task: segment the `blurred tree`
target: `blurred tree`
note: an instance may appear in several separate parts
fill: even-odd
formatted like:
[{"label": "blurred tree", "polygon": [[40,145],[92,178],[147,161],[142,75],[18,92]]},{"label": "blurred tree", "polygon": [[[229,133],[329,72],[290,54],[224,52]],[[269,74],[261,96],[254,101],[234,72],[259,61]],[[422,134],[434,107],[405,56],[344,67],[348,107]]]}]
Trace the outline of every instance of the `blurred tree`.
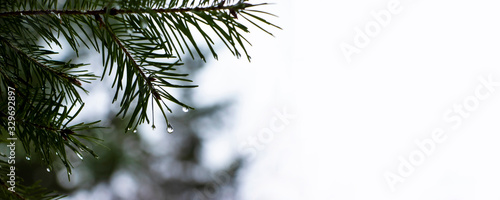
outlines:
[{"label": "blurred tree", "polygon": [[[249,4],[244,1],[206,0],[110,0],[70,0],[60,3],[56,0],[1,0],[0,5],[0,97],[4,103],[0,104],[0,124],[7,129],[1,129],[2,141],[7,144],[11,143],[8,137],[16,137],[30,160],[34,152],[38,154],[41,162],[49,172],[54,170],[53,163],[55,157],[61,161],[70,177],[72,165],[67,150],[72,151],[80,158],[85,151],[97,157],[92,147],[100,141],[110,145],[109,141],[101,140],[86,133],[96,129],[99,121],[74,123],[73,122],[85,105],[80,96],[80,91],[87,92],[81,84],[97,78],[103,79],[106,73],[114,77],[112,88],[116,88],[113,98],[113,102],[120,100],[120,109],[116,116],[129,119],[125,126],[115,126],[125,130],[135,130],[139,124],[146,122],[155,127],[153,111],[158,109],[166,121],[168,133],[174,129],[165,115],[173,110],[166,103],[172,102],[186,109],[194,109],[171,95],[166,88],[191,88],[197,86],[180,84],[191,81],[186,78],[190,72],[179,73],[178,69],[182,64],[181,55],[187,53],[194,59],[207,60],[199,47],[197,37],[205,42],[212,55],[217,59],[217,55],[213,47],[217,38],[238,58],[242,52],[250,59],[244,45],[248,42],[242,34],[250,30],[237,19],[244,19],[249,23],[268,33],[261,24],[277,27],[255,14],[270,14],[262,11],[249,9],[263,4]],[[57,53],[55,47],[72,49],[78,58],[80,48],[85,47],[101,53],[104,66],[103,75],[97,76],[83,68],[88,64],[55,60],[50,57]],[[21,188],[14,193],[8,191],[7,177],[1,176],[2,199],[42,199],[41,193],[30,194]],[[186,134],[187,146],[181,146],[182,152],[191,152],[178,156],[187,160],[196,159],[193,154],[200,142],[196,134]],[[0,163],[3,169],[11,167],[13,163]],[[189,126],[184,131],[189,132]]]},{"label": "blurred tree", "polygon": [[[195,111],[186,112],[170,117],[171,122],[177,124],[174,137],[166,137],[155,143],[149,143],[142,132],[137,130],[137,134],[112,134],[121,131],[126,125],[125,121],[112,117],[117,113],[109,112],[109,123],[106,119],[102,122],[109,125],[109,129],[99,130],[91,130],[84,135],[91,135],[101,138],[105,147],[101,146],[90,146],[99,155],[100,159],[84,159],[84,163],[76,156],[70,159],[79,166],[75,168],[70,182],[63,176],[65,169],[56,167],[55,173],[47,173],[37,157],[32,157],[30,161],[23,161],[18,164],[19,172],[29,185],[37,182],[33,177],[42,178],[44,186],[62,192],[79,199],[92,199],[92,195],[100,188],[106,188],[107,194],[111,199],[129,199],[133,200],[144,199],[234,199],[234,179],[240,165],[240,159],[236,158],[227,168],[217,171],[213,171],[201,162],[202,147],[205,142],[202,136],[207,134],[204,130],[219,130],[227,125],[223,122],[231,116],[230,110],[231,100],[224,100],[211,106],[196,106],[192,90],[182,90],[180,94],[185,102],[198,107]],[[134,189],[130,189],[128,193],[116,193],[112,188],[128,186],[116,186],[116,180],[124,177],[131,178]],[[197,74],[205,63],[188,61],[180,71],[190,71],[194,80]],[[157,134],[167,131],[158,129],[153,132]],[[205,124],[202,128],[199,124]]]}]

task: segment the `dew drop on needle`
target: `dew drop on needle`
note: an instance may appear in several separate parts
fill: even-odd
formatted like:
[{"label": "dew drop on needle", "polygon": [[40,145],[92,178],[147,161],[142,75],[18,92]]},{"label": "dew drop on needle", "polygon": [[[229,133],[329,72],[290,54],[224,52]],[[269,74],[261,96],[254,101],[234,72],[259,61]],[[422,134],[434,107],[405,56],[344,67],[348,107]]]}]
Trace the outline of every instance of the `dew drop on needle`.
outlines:
[{"label": "dew drop on needle", "polygon": [[79,152],[76,152],[76,154],[82,161],[83,159],[82,153],[81,155]]},{"label": "dew drop on needle", "polygon": [[171,133],[175,130],[174,129],[169,123],[167,127],[167,132],[170,133]]}]

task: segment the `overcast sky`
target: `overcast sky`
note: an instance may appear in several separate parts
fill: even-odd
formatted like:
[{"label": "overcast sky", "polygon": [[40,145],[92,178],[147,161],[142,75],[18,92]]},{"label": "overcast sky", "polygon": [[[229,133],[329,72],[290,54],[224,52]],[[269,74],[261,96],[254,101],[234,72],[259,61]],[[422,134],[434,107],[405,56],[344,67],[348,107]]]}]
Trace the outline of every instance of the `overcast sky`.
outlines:
[{"label": "overcast sky", "polygon": [[[206,96],[220,90],[221,85],[231,85],[226,94],[240,94],[240,112],[236,129],[238,134],[230,140],[237,152],[249,156],[249,165],[239,180],[241,184],[240,198],[249,200],[300,199],[405,199],[448,200],[471,199],[500,199],[500,171],[500,151],[499,138],[500,122],[500,32],[498,4],[492,1],[368,0],[348,1],[274,1],[276,5],[266,6],[265,10],[277,14],[280,18],[270,20],[282,26],[283,30],[273,30],[275,38],[257,34],[250,36],[252,63],[225,57],[211,64],[202,85]],[[224,72],[231,77],[230,84],[215,79],[213,75]],[[284,111],[291,115],[285,120],[281,119]]]}]

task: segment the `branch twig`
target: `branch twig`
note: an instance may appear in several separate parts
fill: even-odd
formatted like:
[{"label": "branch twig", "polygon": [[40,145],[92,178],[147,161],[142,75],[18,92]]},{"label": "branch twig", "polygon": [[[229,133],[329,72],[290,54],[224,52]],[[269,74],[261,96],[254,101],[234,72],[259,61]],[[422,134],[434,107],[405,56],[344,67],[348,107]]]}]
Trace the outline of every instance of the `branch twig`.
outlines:
[{"label": "branch twig", "polygon": [[[29,15],[91,15],[97,15],[106,14],[109,12],[110,15],[125,14],[131,14],[146,13],[147,10],[143,10],[143,12],[136,10],[124,9],[120,9],[112,8],[108,10],[105,6],[105,8],[98,10],[38,10],[18,11],[4,12],[0,13],[0,17],[12,16]],[[237,10],[242,10],[248,7],[257,6],[252,4],[242,3],[241,2],[236,4],[227,6],[202,7],[186,8],[161,8],[151,9],[157,13],[171,13],[194,12],[201,12],[221,10],[229,10],[234,13]],[[261,3],[257,5],[262,5]]]}]

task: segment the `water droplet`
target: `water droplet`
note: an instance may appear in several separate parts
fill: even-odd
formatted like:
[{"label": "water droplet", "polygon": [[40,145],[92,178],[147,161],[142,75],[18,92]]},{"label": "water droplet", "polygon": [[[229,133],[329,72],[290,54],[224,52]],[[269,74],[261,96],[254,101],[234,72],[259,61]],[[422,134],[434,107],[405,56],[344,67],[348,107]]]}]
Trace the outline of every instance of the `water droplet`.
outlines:
[{"label": "water droplet", "polygon": [[58,155],[59,155],[57,151],[55,154]]},{"label": "water droplet", "polygon": [[133,132],[133,133],[137,133],[137,132],[136,128]]},{"label": "water droplet", "polygon": [[51,14],[55,15],[58,19],[61,19],[61,17],[59,13],[56,14],[56,13],[52,11]]},{"label": "water droplet", "polygon": [[30,160],[31,159],[30,156],[26,156],[26,158],[25,156],[26,160]]},{"label": "water droplet", "polygon": [[128,129],[127,127],[127,131],[131,130],[130,126]]},{"label": "water droplet", "polygon": [[72,172],[68,172],[68,175],[72,175]]},{"label": "water droplet", "polygon": [[51,169],[49,168],[45,169],[48,171],[46,172],[51,172]]},{"label": "water droplet", "polygon": [[80,12],[84,13],[87,13],[87,10],[83,10]]},{"label": "water droplet", "polygon": [[186,107],[184,107],[182,108],[183,112],[188,112],[190,110]]},{"label": "water droplet", "polygon": [[175,130],[174,129],[169,123],[167,127],[167,132],[170,133],[171,133]]},{"label": "water droplet", "polygon": [[24,14],[22,13],[19,14],[22,16],[24,16]]},{"label": "water droplet", "polygon": [[153,131],[156,127],[155,125],[152,125],[152,126]]},{"label": "water droplet", "polygon": [[83,160],[83,156],[78,152],[76,152],[77,156],[82,160]]}]

